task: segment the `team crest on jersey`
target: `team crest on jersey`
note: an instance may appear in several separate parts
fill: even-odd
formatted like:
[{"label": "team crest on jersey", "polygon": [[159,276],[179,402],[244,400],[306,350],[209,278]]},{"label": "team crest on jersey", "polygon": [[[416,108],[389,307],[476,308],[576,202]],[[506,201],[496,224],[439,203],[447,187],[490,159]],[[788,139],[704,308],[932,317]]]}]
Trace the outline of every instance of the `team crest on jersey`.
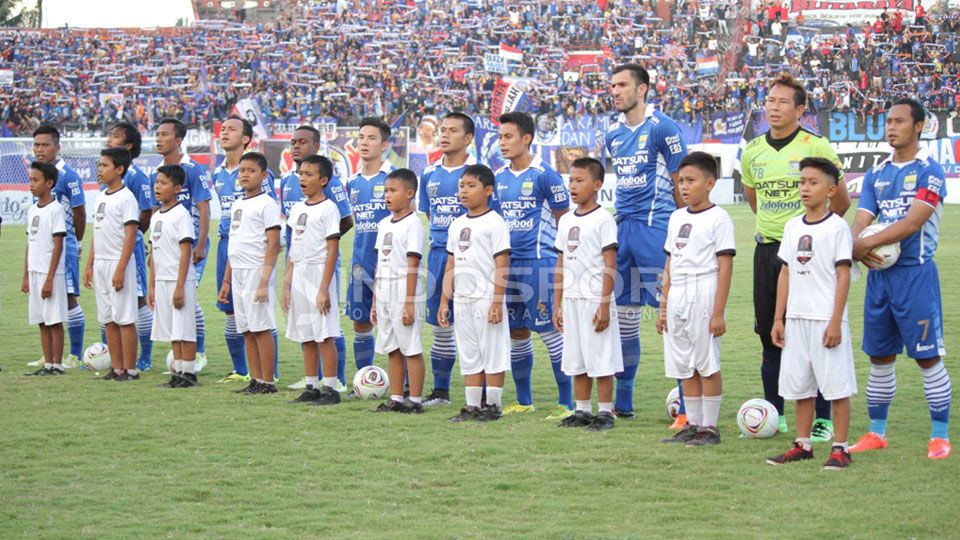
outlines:
[{"label": "team crest on jersey", "polygon": [[639,136],[638,141],[638,145],[642,145],[646,144],[648,137],[648,133],[644,133]]},{"label": "team crest on jersey", "polygon": [[796,171],[800,171],[800,163],[803,157],[799,156],[791,156],[789,161],[789,165],[792,170]]},{"label": "team crest on jersey", "polygon": [[439,183],[434,182],[430,182],[427,187],[428,195],[431,199],[437,196],[439,189]]},{"label": "team crest on jersey", "polygon": [[305,231],[308,217],[305,213],[299,216],[297,220],[296,225],[294,229],[294,233],[298,236],[302,235]]},{"label": "team crest on jersey", "polygon": [[373,199],[383,199],[385,190],[385,185],[379,184],[374,186],[372,194]]},{"label": "team crest on jersey", "polygon": [[231,230],[236,230],[239,228],[242,217],[242,209],[236,209],[233,214],[231,224]]},{"label": "team crest on jersey", "polygon": [[678,233],[678,236],[675,242],[676,247],[680,249],[684,248],[689,242],[690,235],[692,230],[692,224],[689,223],[682,225]]},{"label": "team crest on jersey", "polygon": [[524,181],[521,185],[521,195],[527,197],[531,196],[533,192],[533,181]]},{"label": "team crest on jersey", "polygon": [[903,183],[903,187],[904,191],[911,191],[916,188],[917,176],[916,174],[911,174],[906,176]]},{"label": "team crest on jersey", "polygon": [[152,242],[157,242],[161,239],[162,231],[163,222],[159,220],[154,226],[152,237]]},{"label": "team crest on jersey", "polygon": [[465,252],[470,247],[471,243],[471,228],[465,228],[461,230],[458,241],[458,248],[461,252]]},{"label": "team crest on jersey", "polygon": [[31,220],[30,233],[33,236],[37,235],[39,228],[40,217],[38,216],[34,216],[32,222]]},{"label": "team crest on jersey", "polygon": [[386,233],[384,237],[383,244],[381,249],[382,249],[383,254],[389,256],[392,251],[393,246],[392,242],[393,238],[393,233]]},{"label": "team crest on jersey", "polygon": [[812,243],[812,236],[808,235],[802,235],[798,242],[796,258],[801,264],[806,265],[813,258],[814,254]]},{"label": "team crest on jersey", "polygon": [[359,199],[359,192],[354,190],[355,191],[351,191],[350,196],[350,204],[354,206],[358,205]]},{"label": "team crest on jersey", "polygon": [[573,252],[579,247],[580,243],[579,237],[580,233],[580,227],[576,226],[571,228],[568,234],[567,243],[567,247],[568,251]]},{"label": "team crest on jersey", "polygon": [[99,222],[103,220],[105,216],[105,202],[101,202],[98,206],[97,210],[95,214],[95,219]]}]

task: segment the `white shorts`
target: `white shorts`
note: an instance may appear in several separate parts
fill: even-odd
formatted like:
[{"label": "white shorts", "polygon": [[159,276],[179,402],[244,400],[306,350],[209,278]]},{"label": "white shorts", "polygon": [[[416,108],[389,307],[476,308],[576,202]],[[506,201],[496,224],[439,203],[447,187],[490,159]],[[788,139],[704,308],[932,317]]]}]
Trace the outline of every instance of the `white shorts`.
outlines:
[{"label": "white shorts", "polygon": [[324,316],[316,306],[316,300],[324,269],[323,264],[308,264],[300,263],[293,267],[290,305],[287,319],[286,338],[298,343],[321,342],[341,335],[339,301],[335,279],[329,284],[330,309]]},{"label": "white shorts", "polygon": [[425,316],[425,307],[422,301],[414,301],[414,321],[409,327],[402,324],[402,304],[392,303],[382,303],[377,300],[377,332],[375,352],[381,354],[388,354],[399,349],[403,356],[412,356],[422,354],[421,335],[422,326]]},{"label": "white shorts", "polygon": [[671,283],[668,294],[666,321],[667,329],[663,335],[665,376],[671,379],[689,379],[697,372],[706,378],[720,371],[720,338],[712,335],[710,331],[710,321],[715,301],[717,273],[696,276],[676,276],[677,280]]},{"label": "white shorts", "polygon": [[271,274],[268,285],[268,298],[266,302],[255,302],[256,290],[259,285],[262,275],[262,268],[240,268],[232,269],[231,282],[231,288],[234,304],[234,314],[238,333],[271,331],[276,329],[275,314],[275,297],[274,274]]},{"label": "white shorts", "polygon": [[596,333],[593,320],[600,303],[597,299],[564,298],[562,304],[564,323],[562,360],[561,365],[563,373],[574,376],[586,374],[590,377],[602,377],[611,376],[624,370],[617,313],[615,304],[611,302],[610,325],[602,332]]},{"label": "white shorts", "polygon": [[184,285],[184,303],[182,309],[175,309],[172,300],[176,285],[176,281],[165,281],[159,280],[155,281],[154,316],[151,337],[152,341],[173,342],[196,342],[196,281],[187,279]]},{"label": "white shorts", "polygon": [[454,299],[454,318],[456,322],[454,329],[457,350],[462,376],[473,375],[483,372],[493,374],[504,372],[510,370],[510,335],[505,301],[503,308],[504,317],[499,324],[491,325],[488,321],[489,310],[492,303],[492,299]]},{"label": "white shorts", "polygon": [[112,323],[122,326],[136,323],[138,312],[138,291],[135,262],[132,256],[125,269],[123,288],[119,291],[115,290],[112,284],[113,275],[119,264],[119,260],[111,260],[95,259],[93,269],[93,282],[98,312],[98,323],[103,324]]},{"label": "white shorts", "polygon": [[67,296],[66,281],[62,275],[56,275],[52,281],[51,296],[45,299],[41,297],[42,288],[48,274],[41,272],[29,272],[28,277],[29,290],[28,301],[29,324],[42,324],[48,326],[64,323],[67,316]]},{"label": "white shorts", "polygon": [[782,356],[779,380],[779,393],[784,399],[797,400],[816,397],[818,388],[826,401],[846,398],[857,393],[857,387],[852,346],[848,322],[843,322],[841,326],[841,343],[833,348],[826,348],[822,343],[823,335],[828,325],[827,321],[799,319],[787,319],[785,325],[785,345]]}]

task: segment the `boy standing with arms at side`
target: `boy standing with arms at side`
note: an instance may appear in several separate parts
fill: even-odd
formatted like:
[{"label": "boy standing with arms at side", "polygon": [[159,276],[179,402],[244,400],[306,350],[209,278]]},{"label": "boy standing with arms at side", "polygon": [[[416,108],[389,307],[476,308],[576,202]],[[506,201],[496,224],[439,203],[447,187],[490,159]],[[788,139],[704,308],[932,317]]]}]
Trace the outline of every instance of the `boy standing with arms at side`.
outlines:
[{"label": "boy standing with arms at side", "polygon": [[711,203],[709,196],[719,174],[716,159],[703,152],[692,152],[683,158],[678,170],[677,188],[685,207],[675,210],[669,220],[664,250],[667,254],[657,328],[664,337],[665,374],[668,378],[682,381],[688,423],[672,437],[663,439],[663,443],[683,443],[690,447],[720,444],[720,434],[717,426],[722,397],[722,380],[720,372],[720,338],[725,332],[725,308],[730,290],[735,243],[733,223],[726,211]]},{"label": "boy standing with arms at side", "polygon": [[[556,267],[556,285],[553,309],[553,324],[564,336],[562,368],[566,375],[573,377],[576,412],[561,422],[560,427],[584,427],[595,432],[614,428],[613,384],[615,374],[624,370],[616,314],[616,304],[612,297],[616,272],[617,226],[613,216],[597,204],[597,194],[603,185],[604,169],[600,162],[592,158],[582,158],[573,162],[570,174],[569,189],[571,198],[578,206],[577,210],[560,217],[555,247],[560,254]],[[592,415],[591,391],[593,377],[597,379],[599,415]]]},{"label": "boy standing with arms at side", "polygon": [[852,348],[846,308],[852,260],[852,236],[849,226],[840,216],[830,211],[830,198],[837,194],[840,172],[830,159],[809,157],[801,160],[799,190],[805,213],[786,222],[778,256],[783,265],[778,282],[775,316],[771,337],[774,344],[783,349],[782,365],[778,382],[781,396],[788,400],[796,400],[797,438],[791,450],[767,460],[767,464],[778,465],[813,458],[811,432],[818,388],[826,400],[832,402],[835,441],[830,455],[823,468],[829,470],[845,469],[851,462],[847,442],[850,413],[850,398],[857,390]]},{"label": "boy standing with arms at side", "polygon": [[[375,274],[374,299],[371,312],[371,321],[378,326],[375,352],[389,356],[390,399],[377,408],[377,412],[423,413],[422,396],[424,377],[424,362],[421,343],[421,331],[425,313],[424,291],[420,278],[420,268],[424,247],[424,228],[412,205],[417,193],[417,178],[413,171],[403,168],[387,174],[385,186],[385,202],[392,215],[381,220],[376,240],[377,263]],[[409,379],[409,398],[405,401],[403,394],[405,372]]]},{"label": "boy standing with arms at side", "polygon": [[[461,371],[465,378],[466,406],[450,420],[454,422],[498,420],[502,415],[502,398],[505,373],[510,367],[509,327],[505,317],[506,305],[505,294],[510,262],[510,234],[504,219],[488,207],[488,200],[493,194],[495,179],[492,171],[484,165],[472,165],[467,167],[460,179],[460,199],[468,212],[454,220],[450,226],[447,243],[448,259],[444,274],[443,290],[437,320],[443,328],[449,328],[452,315],[456,316],[455,338],[460,357]],[[487,405],[481,410],[481,402],[485,383]],[[455,314],[450,314],[449,301],[452,296]]]},{"label": "boy standing with arms at side", "polygon": [[277,392],[274,376],[275,343],[272,335],[276,329],[274,306],[274,271],[280,248],[280,230],[281,226],[279,206],[261,187],[267,175],[268,165],[266,158],[260,153],[250,152],[241,157],[239,169],[239,181],[245,192],[244,198],[234,201],[232,209],[230,239],[225,276],[217,300],[226,304],[232,289],[237,329],[244,335],[248,364],[254,380],[239,393],[270,394]]},{"label": "boy standing with arms at side", "polygon": [[173,363],[170,367],[171,380],[160,386],[172,388],[198,386],[195,370],[196,350],[196,312],[192,307],[196,302],[196,273],[191,258],[194,235],[190,214],[178,200],[179,192],[183,187],[186,176],[183,168],[178,165],[165,165],[158,168],[154,188],[160,208],[151,218],[151,249],[150,264],[151,274],[146,302],[155,311],[151,336],[152,341],[172,341]]},{"label": "boy standing with arms at side", "polygon": [[135,323],[137,319],[137,286],[136,263],[131,264],[139,222],[139,207],[135,196],[124,184],[124,176],[131,163],[129,151],[121,148],[110,148],[102,150],[98,168],[99,182],[108,188],[99,194],[94,219],[94,233],[91,251],[84,273],[84,286],[95,289],[99,323],[105,325],[106,336],[113,369],[105,376],[105,380],[127,381],[140,379],[136,368],[137,342],[138,338]]},{"label": "boy standing with arms at side", "polygon": [[[336,203],[324,194],[333,173],[332,163],[325,157],[311,154],[300,162],[299,185],[306,199],[295,204],[288,213],[287,225],[291,233],[285,277],[282,308],[288,313],[286,337],[302,345],[306,383],[304,392],[290,403],[312,403],[318,405],[333,405],[341,402],[338,386],[338,359],[334,341],[340,334],[338,287],[335,280],[339,252],[340,216]],[[323,365],[323,386],[320,385],[318,358]]]},{"label": "boy standing with arms at side", "polygon": [[66,222],[62,208],[51,194],[57,183],[58,171],[54,165],[34,161],[29,172],[30,191],[38,201],[29,208],[27,216],[27,231],[28,243],[25,253],[22,292],[28,293],[28,311],[30,324],[39,324],[44,365],[36,371],[28,374],[34,376],[63,375],[64,323],[67,316],[67,295],[65,278],[64,247],[66,234]]}]

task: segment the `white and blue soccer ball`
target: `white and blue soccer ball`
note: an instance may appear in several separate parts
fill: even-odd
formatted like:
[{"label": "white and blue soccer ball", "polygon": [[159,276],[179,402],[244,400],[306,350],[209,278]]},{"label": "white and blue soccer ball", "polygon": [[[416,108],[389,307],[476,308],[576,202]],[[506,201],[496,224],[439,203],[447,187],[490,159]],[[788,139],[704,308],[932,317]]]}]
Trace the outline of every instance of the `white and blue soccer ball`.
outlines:
[{"label": "white and blue soccer ball", "polygon": [[667,395],[665,403],[667,415],[671,420],[675,420],[678,416],[681,404],[680,391],[678,387],[674,386]]},{"label": "white and blue soccer ball", "polygon": [[737,425],[742,435],[746,438],[770,438],[779,432],[779,413],[774,405],[763,399],[756,398],[748,400],[740,408],[737,414]]},{"label": "white and blue soccer ball", "polygon": [[[871,251],[881,257],[883,261],[877,269],[882,270],[892,267],[897,261],[901,252],[900,242],[879,246]],[[865,238],[876,234],[886,228],[886,225],[876,223],[867,227],[859,234],[859,238]]]},{"label": "white and blue soccer ball", "polygon": [[111,368],[111,359],[107,345],[103,343],[95,343],[86,348],[83,354],[83,365],[89,369],[98,372]]},{"label": "white and blue soccer ball", "polygon": [[381,368],[374,365],[364,367],[357,371],[353,379],[353,386],[355,394],[363,399],[378,399],[383,397],[386,393],[389,387],[389,378],[386,372]]}]

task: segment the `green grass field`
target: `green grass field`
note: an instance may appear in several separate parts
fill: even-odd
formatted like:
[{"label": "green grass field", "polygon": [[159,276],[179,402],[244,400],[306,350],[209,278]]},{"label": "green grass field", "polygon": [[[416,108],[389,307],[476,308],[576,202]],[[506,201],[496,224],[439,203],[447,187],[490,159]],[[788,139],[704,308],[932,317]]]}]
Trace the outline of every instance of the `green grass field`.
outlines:
[{"label": "green grass field", "polygon": [[[239,396],[229,392],[238,386],[214,383],[230,366],[222,336],[223,318],[215,309],[214,272],[209,268],[200,295],[207,316],[209,366],[201,376],[202,388],[182,391],[157,389],[163,369],[153,369],[138,383],[123,384],[94,380],[89,372],[71,370],[61,378],[24,378],[25,363],[39,356],[38,331],[26,323],[26,298],[20,291],[24,227],[6,226],[0,246],[0,324],[3,352],[0,356],[0,537],[362,537],[435,538],[464,537],[812,537],[959,537],[960,454],[940,463],[926,459],[929,419],[918,369],[908,360],[902,362],[889,428],[891,447],[884,452],[854,456],[853,468],[836,474],[819,470],[830,448],[815,444],[815,461],[776,468],[764,465],[764,458],[789,447],[789,435],[766,440],[738,440],[734,416],[743,400],[762,396],[759,372],[759,342],[752,330],[751,270],[753,218],[746,206],[732,207],[739,245],[722,354],[725,394],[721,420],[722,446],[705,449],[678,448],[657,443],[669,431],[663,400],[673,383],[663,376],[662,345],[649,316],[642,326],[643,355],[636,388],[637,418],[605,434],[563,430],[542,419],[557,397],[544,347],[537,341],[534,390],[538,413],[487,424],[454,425],[445,420],[462,405],[462,383],[454,382],[454,405],[417,416],[371,414],[376,403],[351,401],[332,408],[287,405],[293,391],[273,396]],[[947,347],[954,355],[960,348],[960,288],[956,280],[960,259],[960,211],[950,206],[944,214],[939,252]],[[851,443],[868,427],[864,397],[869,362],[859,350],[864,279],[852,286],[850,310],[860,392],[854,399]],[[287,385],[303,376],[299,348],[281,337],[281,372]],[[87,344],[98,340],[93,294],[85,291],[81,301],[87,315]],[[153,364],[162,368],[167,346],[157,346]],[[952,359],[948,366],[956,385],[960,376]],[[348,359],[348,377],[354,374],[352,353]],[[513,400],[511,381],[504,400]],[[349,350],[351,329],[345,322]]]}]

